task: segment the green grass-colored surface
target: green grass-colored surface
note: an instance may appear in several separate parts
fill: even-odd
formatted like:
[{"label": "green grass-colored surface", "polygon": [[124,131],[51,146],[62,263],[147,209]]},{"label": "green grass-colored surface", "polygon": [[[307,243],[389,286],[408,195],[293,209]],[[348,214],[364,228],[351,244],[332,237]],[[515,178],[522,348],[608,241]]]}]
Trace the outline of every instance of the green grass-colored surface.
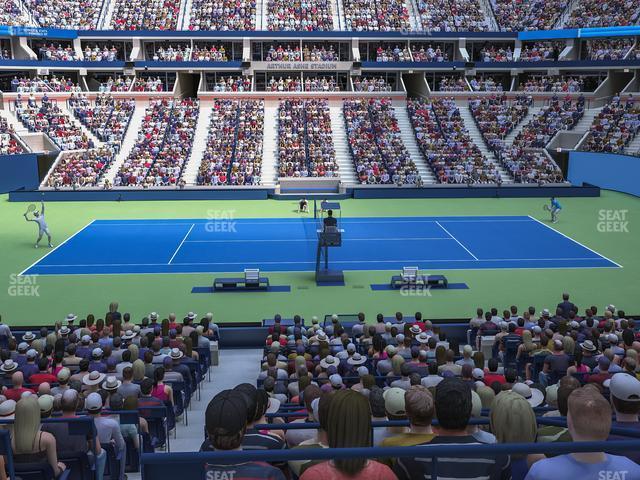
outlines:
[{"label": "green grass-colored surface", "polygon": [[[419,310],[430,318],[458,318],[471,316],[477,306],[505,308],[512,304],[524,308],[534,304],[538,310],[556,305],[562,291],[570,292],[575,303],[582,307],[594,304],[601,309],[610,302],[632,314],[640,314],[640,257],[639,246],[640,198],[604,191],[601,198],[564,198],[561,220],[555,228],[622,265],[623,269],[577,269],[457,270],[446,272],[451,282],[467,282],[470,290],[434,291],[431,297],[406,297],[395,291],[371,291],[369,284],[388,282],[390,271],[345,272],[346,287],[316,287],[313,274],[301,272],[269,274],[273,284],[293,286],[291,293],[190,294],[192,286],[210,285],[214,274],[108,275],[55,276],[35,278],[37,296],[28,288],[18,292],[31,295],[13,296],[17,274],[48,252],[47,248],[33,249],[36,232],[34,224],[23,221],[26,204],[8,202],[7,196],[0,196],[0,281],[3,287],[0,293],[0,313],[9,325],[51,324],[71,311],[83,317],[90,312],[102,317],[110,301],[119,301],[121,312],[129,312],[138,320],[152,310],[164,316],[171,312],[182,315],[191,309],[201,315],[212,310],[217,321],[256,321],[279,312],[285,317],[298,313],[306,316],[363,311],[371,318],[378,312],[390,314],[398,310],[409,313]],[[295,202],[275,201],[225,201],[215,202],[186,201],[182,202],[122,202],[51,203],[47,205],[47,220],[57,245],[94,219],[207,218],[211,215],[231,212],[236,217],[297,217]],[[542,211],[543,199],[386,200],[349,200],[341,202],[344,216],[512,215],[531,215],[546,222],[547,214]],[[601,210],[627,210],[628,233],[601,233],[597,227]]]}]

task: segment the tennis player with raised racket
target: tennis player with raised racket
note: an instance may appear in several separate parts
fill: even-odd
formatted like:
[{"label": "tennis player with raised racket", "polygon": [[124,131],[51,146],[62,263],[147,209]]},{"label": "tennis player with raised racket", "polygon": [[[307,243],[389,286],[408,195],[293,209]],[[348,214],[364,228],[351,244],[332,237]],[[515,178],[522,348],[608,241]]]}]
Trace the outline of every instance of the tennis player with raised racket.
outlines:
[{"label": "tennis player with raised racket", "polygon": [[[48,247],[53,248],[51,235],[47,224],[45,218],[45,207],[44,202],[41,202],[41,209],[39,213],[36,209],[36,205],[32,204],[28,206],[27,211],[24,215],[24,218],[29,222],[35,222],[38,226],[38,236],[37,240],[35,244],[35,248],[38,248],[43,235],[46,235],[48,239]],[[32,213],[32,218],[29,218],[29,213]]]}]

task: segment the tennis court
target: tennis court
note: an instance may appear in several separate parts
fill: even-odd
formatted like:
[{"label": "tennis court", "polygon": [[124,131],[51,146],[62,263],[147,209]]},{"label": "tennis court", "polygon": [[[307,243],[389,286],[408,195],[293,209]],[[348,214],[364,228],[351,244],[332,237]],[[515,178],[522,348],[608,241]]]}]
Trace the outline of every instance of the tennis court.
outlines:
[{"label": "tennis court", "polygon": [[[74,275],[239,272],[246,268],[259,268],[264,271],[314,271],[318,223],[311,218],[245,219],[94,220],[23,271],[23,275]],[[343,270],[398,270],[407,265],[415,265],[425,270],[485,269],[618,268],[623,266],[601,255],[588,247],[530,216],[444,216],[439,217],[352,217],[340,219],[340,227],[344,230],[342,247],[330,249],[330,264]]]}]

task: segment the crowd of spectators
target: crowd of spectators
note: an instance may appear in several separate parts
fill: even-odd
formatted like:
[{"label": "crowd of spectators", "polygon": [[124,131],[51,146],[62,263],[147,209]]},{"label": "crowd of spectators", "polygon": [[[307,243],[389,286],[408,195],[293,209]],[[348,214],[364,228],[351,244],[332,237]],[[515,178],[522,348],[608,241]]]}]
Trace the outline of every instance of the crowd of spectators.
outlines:
[{"label": "crowd of spectators", "polygon": [[419,181],[418,171],[401,137],[400,129],[390,99],[360,99],[356,100],[346,100],[343,107],[347,133],[350,148],[355,164],[358,181],[363,184],[413,184]]},{"label": "crowd of spectators", "polygon": [[504,94],[500,95],[496,95],[472,98],[469,102],[469,108],[481,134],[487,146],[499,157],[501,153],[507,146],[504,141],[505,137],[523,120],[528,113],[530,107],[533,103],[533,98],[523,95],[519,95],[513,100],[508,100]]},{"label": "crowd of spectators", "polygon": [[161,92],[165,91],[165,85],[163,79],[159,76],[157,77],[151,76],[147,77],[136,77],[134,81],[132,87],[132,91],[137,92]]},{"label": "crowd of spectators", "polygon": [[23,11],[19,4],[14,0],[2,0],[0,3],[0,24],[5,25],[20,26],[29,25],[30,21],[27,15]]},{"label": "crowd of spectators", "polygon": [[514,58],[513,55],[513,51],[509,45],[506,49],[501,47],[495,48],[497,47],[490,45],[492,46],[485,46],[480,50],[478,60],[482,62],[512,62]]},{"label": "crowd of spectators", "polygon": [[565,28],[609,27],[616,26],[627,26],[635,24],[640,17],[640,6],[635,0],[609,0],[604,4],[598,0],[580,0],[572,11],[570,17],[566,23]]},{"label": "crowd of spectators", "polygon": [[273,31],[329,31],[333,30],[333,15],[330,0],[321,0],[317,1],[303,0],[295,0],[291,2],[284,0],[268,0],[267,5],[267,14],[268,30]]},{"label": "crowd of spectators", "polygon": [[590,40],[586,42],[586,58],[589,60],[620,60],[624,58],[633,46],[634,42],[633,38],[608,38],[604,39]]},{"label": "crowd of spectators", "polygon": [[37,24],[42,27],[49,28],[55,28],[75,30],[92,30],[97,28],[97,25],[103,5],[103,0],[82,0],[63,2],[55,0],[23,0],[23,4],[30,13]]},{"label": "crowd of spectators", "polygon": [[256,0],[193,0],[190,15],[190,19],[189,30],[198,31],[250,31],[255,30],[256,22]]},{"label": "crowd of spectators", "polygon": [[[180,322],[173,313],[161,321],[155,312],[144,318],[140,324],[135,323],[129,313],[119,313],[117,303],[112,303],[107,314],[99,318],[92,314],[76,322],[77,316],[70,314],[51,328],[43,326],[38,332],[14,332],[3,323],[3,346],[0,352],[0,379],[2,386],[0,404],[3,420],[10,422],[13,462],[25,471],[35,467],[52,473],[36,476],[44,478],[79,478],[89,471],[98,478],[105,478],[105,472],[114,480],[126,480],[125,467],[137,464],[128,460],[167,445],[167,433],[176,430],[176,420],[185,416],[184,409],[203,379],[208,367],[198,353],[211,348],[210,338],[216,339],[217,326],[211,322],[212,314],[208,314],[199,322],[195,321],[196,315],[191,312]],[[78,435],[71,423],[90,420],[94,428],[90,435]],[[116,412],[128,410],[139,415],[139,425],[125,424]],[[162,418],[154,416],[153,412],[166,412]],[[5,461],[3,456],[2,467],[4,477]]]},{"label": "crowd of spectators", "polygon": [[153,61],[170,61],[174,62],[185,61],[206,61],[225,62],[229,61],[226,49],[223,44],[213,45],[209,47],[200,47],[196,45],[192,48],[187,42],[183,44],[169,44],[165,46],[161,45],[154,51],[147,52],[148,58]]},{"label": "crowd of spectators", "polygon": [[409,15],[407,7],[403,0],[343,0],[344,15],[346,24],[346,30],[355,31],[377,31],[381,32],[390,31],[410,31]]},{"label": "crowd of spectators", "polygon": [[431,103],[424,100],[409,100],[407,107],[419,147],[433,171],[439,183],[460,184],[499,182],[500,178],[497,171],[483,155],[477,146],[471,139],[454,99],[448,98],[435,100]]},{"label": "crowd of spectators", "polygon": [[38,56],[40,60],[51,61],[77,61],[81,59],[75,50],[72,45],[63,46],[59,44],[50,43],[41,45],[38,50]]},{"label": "crowd of spectators", "polygon": [[152,187],[177,185],[181,176],[183,167],[191,152],[199,110],[199,103],[197,99],[188,98],[180,100],[166,99],[152,100],[145,113],[138,135],[138,139],[116,176],[114,186],[135,186]]},{"label": "crowd of spectators", "polygon": [[338,175],[338,168],[335,157],[335,151],[333,143],[330,113],[327,99],[318,99],[302,100],[290,99],[281,101],[278,116],[278,169],[280,177],[332,177]]},{"label": "crowd of spectators", "polygon": [[196,180],[198,185],[260,185],[262,152],[263,148],[264,114],[264,102],[260,100],[215,100],[211,117],[206,147]]},{"label": "crowd of spectators", "polygon": [[305,76],[304,81],[304,92],[333,92],[340,91],[340,87],[336,80],[333,76],[329,77],[324,76],[322,77],[313,77]]},{"label": "crowd of spectators", "polygon": [[417,3],[419,21],[423,30],[429,32],[444,32],[467,31],[476,32],[489,30],[489,24],[483,12],[479,2],[476,0],[464,0],[460,1],[450,0],[418,0]]},{"label": "crowd of spectators", "polygon": [[543,149],[551,139],[559,131],[572,129],[584,114],[585,102],[583,96],[574,101],[570,98],[566,98],[562,100],[555,94],[548,104],[544,106],[533,118],[528,124],[524,125],[514,140],[513,146],[524,149],[531,148]]},{"label": "crowd of spectators", "polygon": [[397,45],[391,48],[391,45],[386,44],[384,45],[380,45],[376,50],[375,62],[408,62],[412,60],[410,55],[409,50],[406,45],[401,46]]},{"label": "crowd of spectators", "polygon": [[270,77],[267,87],[267,91],[278,92],[298,92],[302,91],[302,82],[299,75],[294,77],[290,75],[285,78],[281,76],[277,80],[276,77]]},{"label": "crowd of spectators", "polygon": [[298,44],[292,46],[288,44],[284,45],[280,44],[276,46],[271,44],[264,60],[268,62],[272,61],[283,62],[300,62],[303,58],[303,53]]},{"label": "crowd of spectators", "polygon": [[81,91],[79,86],[72,81],[71,78],[66,78],[62,76],[52,75],[51,77],[44,75],[46,76],[37,76],[33,78],[15,76],[11,81],[11,88],[13,92],[23,93],[34,92],[77,92]]},{"label": "crowd of spectators", "polygon": [[472,78],[469,83],[473,91],[498,92],[503,92],[503,86],[501,82],[496,82],[492,76],[487,76],[481,75]]},{"label": "crowd of spectators", "polygon": [[109,62],[120,61],[124,61],[123,54],[121,49],[112,44],[110,45],[105,43],[101,46],[97,44],[92,46],[90,45],[86,45],[83,56],[84,61]]},{"label": "crowd of spectators", "polygon": [[358,76],[353,78],[353,85],[354,91],[361,92],[389,92],[393,91],[393,85],[389,84],[385,78],[381,77],[364,77]]},{"label": "crowd of spectators", "polygon": [[30,132],[45,132],[61,150],[83,150],[94,147],[93,143],[82,130],[57,104],[49,99],[45,93],[39,105],[32,93],[25,101],[20,94],[14,101],[15,112],[17,117]]},{"label": "crowd of spectators", "polygon": [[445,62],[450,61],[448,53],[444,49],[441,45],[436,44],[435,48],[429,43],[426,49],[422,44],[418,49],[415,44],[412,44],[411,49],[411,54],[413,61],[418,62]]},{"label": "crowd of spectators", "polygon": [[133,31],[138,30],[164,30],[169,31],[177,29],[178,18],[180,11],[181,2],[176,2],[169,0],[154,0],[136,1],[132,2],[121,0],[114,0],[116,3],[112,18],[111,25],[112,29]]},{"label": "crowd of spectators", "polygon": [[591,126],[587,137],[580,148],[587,151],[613,153],[623,153],[626,147],[640,131],[640,107],[633,96],[631,94],[624,100],[617,95],[606,105],[602,109],[595,118]]},{"label": "crowd of spectators", "polygon": [[469,91],[469,86],[464,77],[460,76],[443,76],[437,83],[437,91],[448,92],[454,92]]},{"label": "crowd of spectators", "polygon": [[73,111],[75,116],[100,140],[107,143],[115,145],[120,145],[124,138],[131,118],[135,109],[135,99],[116,99],[110,94],[104,94],[100,93],[97,97],[95,101],[91,102],[84,94],[74,95],[69,99],[69,105]]},{"label": "crowd of spectators", "polygon": [[568,0],[535,0],[527,2],[516,0],[491,0],[491,5],[500,30],[507,31],[546,30],[553,29],[560,16],[568,6]]},{"label": "crowd of spectators", "polygon": [[246,92],[251,91],[251,86],[252,84],[251,77],[247,76],[231,76],[227,77],[220,77],[218,81],[213,84],[213,91],[218,92]]},{"label": "crowd of spectators", "polygon": [[525,150],[515,146],[503,148],[500,155],[500,159],[504,167],[511,175],[516,183],[563,183],[563,175],[560,169],[557,165],[544,151],[538,150]]},{"label": "crowd of spectators", "polygon": [[102,147],[102,148],[87,150],[80,152],[74,152],[64,153],[51,172],[47,180],[47,186],[52,187],[57,189],[66,187],[70,188],[95,187],[114,159],[114,153],[112,149],[108,147]]},{"label": "crowd of spectators", "polygon": [[99,84],[98,90],[100,93],[117,92],[130,92],[133,82],[132,77],[124,77],[118,76],[114,79],[113,77],[108,77],[106,81]]},{"label": "crowd of spectators", "polygon": [[521,49],[519,61],[533,62],[542,61],[557,61],[560,54],[565,46],[563,42],[553,41],[537,41],[530,43],[524,43]]},{"label": "crowd of spectators", "polygon": [[528,77],[525,82],[520,84],[518,88],[519,90],[527,92],[542,92],[569,93],[582,92],[584,88],[584,79],[579,76],[561,76],[533,75]]},{"label": "crowd of spectators", "polygon": [[24,149],[17,139],[17,136],[12,126],[8,124],[5,118],[0,117],[0,155],[7,155],[24,153]]}]

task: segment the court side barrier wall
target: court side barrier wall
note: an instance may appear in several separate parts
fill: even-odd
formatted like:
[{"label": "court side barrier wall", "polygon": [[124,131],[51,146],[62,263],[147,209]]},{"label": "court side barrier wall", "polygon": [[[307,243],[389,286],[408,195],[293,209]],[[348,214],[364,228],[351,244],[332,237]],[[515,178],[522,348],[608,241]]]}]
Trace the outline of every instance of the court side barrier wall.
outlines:
[{"label": "court side barrier wall", "polygon": [[640,196],[640,157],[616,154],[572,151],[569,156],[568,178],[570,182],[576,185],[591,184],[601,188],[630,194],[636,196]]},{"label": "court side barrier wall", "polygon": [[37,189],[39,184],[37,154],[27,153],[29,154],[7,155],[0,155],[0,171],[2,171],[2,175],[0,175],[0,193],[5,193],[21,189],[30,190]]},{"label": "court side barrier wall", "polygon": [[[271,198],[283,200],[292,200],[304,195],[309,199],[326,199],[329,193],[312,193],[308,191],[285,194],[276,194],[275,189],[244,187],[240,188],[187,188],[141,189],[137,188],[104,190],[97,189],[77,190],[66,189],[56,190],[30,191],[22,190],[9,193],[9,201],[23,202],[44,200],[49,202],[62,201],[148,201],[161,200],[165,201],[184,200],[257,200]],[[367,186],[348,188],[344,194],[340,194],[341,198],[369,199],[404,198],[408,199],[417,198],[546,198],[553,196],[560,197],[600,197],[600,188],[592,185],[576,186],[504,186],[500,187],[480,186],[458,186],[444,185],[423,187]]]},{"label": "court side barrier wall", "polygon": [[175,476],[189,478],[206,478],[205,473],[206,465],[235,464],[250,461],[277,462],[296,460],[330,460],[360,457],[366,458],[431,457],[432,479],[438,478],[437,472],[438,458],[459,458],[490,457],[509,454],[551,453],[555,455],[578,452],[609,451],[622,452],[640,449],[640,439],[602,442],[585,442],[529,443],[466,445],[425,445],[414,447],[305,449],[249,451],[222,451],[214,452],[142,454],[141,461],[142,478],[171,478]]}]

